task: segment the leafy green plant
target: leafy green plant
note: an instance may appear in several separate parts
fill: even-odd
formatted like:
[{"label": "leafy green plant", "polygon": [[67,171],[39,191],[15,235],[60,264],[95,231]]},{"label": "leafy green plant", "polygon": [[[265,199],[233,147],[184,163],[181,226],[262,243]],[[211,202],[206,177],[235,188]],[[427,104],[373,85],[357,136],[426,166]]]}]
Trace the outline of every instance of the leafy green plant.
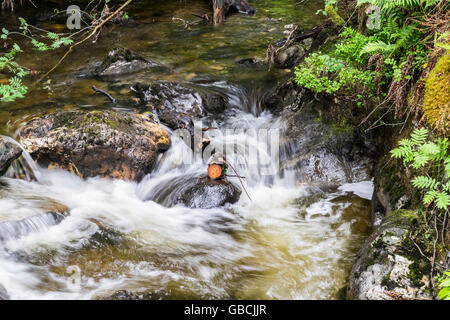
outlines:
[{"label": "leafy green plant", "polygon": [[[405,114],[399,111],[400,106],[407,105],[405,100],[406,93],[391,94],[399,90],[406,90],[408,81],[416,79],[422,73],[432,49],[429,44],[435,36],[435,43],[444,47],[449,43],[445,41],[446,34],[442,32],[438,42],[437,35],[432,35],[429,28],[422,23],[427,19],[427,15],[433,12],[438,4],[442,11],[442,5],[446,5],[444,0],[359,0],[357,5],[372,4],[380,7],[381,14],[380,21],[380,28],[367,30],[367,34],[363,34],[347,26],[339,35],[339,39],[332,50],[326,53],[324,57],[320,58],[316,56],[311,59],[305,59],[304,63],[298,67],[295,74],[296,83],[317,92],[324,92],[333,93],[343,88],[350,89],[352,84],[356,85],[354,91],[364,95],[363,100],[358,96],[358,105],[367,104],[363,102],[374,96],[384,97],[395,100],[395,116]],[[320,61],[335,59],[342,67],[335,71],[331,68],[326,68]],[[364,85],[364,92],[360,90],[360,84]],[[326,5],[335,5],[334,0],[332,4],[326,1]]]},{"label": "leafy green plant", "polygon": [[353,86],[357,83],[364,85],[371,85],[373,78],[373,72],[369,71],[361,71],[346,64],[346,62],[339,58],[331,57],[330,55],[313,53],[313,54],[305,59],[305,63],[296,68],[295,74],[297,84],[317,92],[322,92],[333,93],[344,87],[349,87]]},{"label": "leafy green plant", "polygon": [[443,278],[442,276],[440,280],[439,287],[441,288],[438,294],[438,299],[445,300],[450,300],[450,271],[448,271],[444,273]]},{"label": "leafy green plant", "polygon": [[67,46],[73,43],[73,40],[68,37],[63,37],[57,34],[40,29],[41,35],[38,41],[37,37],[28,29],[31,27],[24,18],[19,17],[20,26],[18,31],[10,31],[5,28],[1,29],[0,39],[6,43],[10,42],[11,49],[3,55],[0,55],[0,71],[7,71],[11,76],[8,80],[8,84],[0,84],[0,101],[6,102],[10,102],[24,97],[28,90],[27,86],[23,85],[23,78],[30,73],[29,72],[26,67],[20,66],[15,60],[16,56],[23,51],[17,43],[11,38],[14,36],[19,36],[24,37],[29,40],[35,50],[41,52],[60,48],[62,46]]},{"label": "leafy green plant", "polygon": [[420,128],[415,130],[411,135],[410,139],[402,139],[399,143],[399,147],[391,150],[391,154],[395,158],[403,159],[405,163],[418,170],[421,169],[423,174],[415,176],[412,180],[412,185],[423,192],[423,203],[428,206],[433,203],[439,209],[444,211],[449,209],[450,203],[450,156],[448,152],[449,143],[447,138],[443,139],[439,138],[434,141],[427,141],[428,134],[428,130],[424,128]]}]

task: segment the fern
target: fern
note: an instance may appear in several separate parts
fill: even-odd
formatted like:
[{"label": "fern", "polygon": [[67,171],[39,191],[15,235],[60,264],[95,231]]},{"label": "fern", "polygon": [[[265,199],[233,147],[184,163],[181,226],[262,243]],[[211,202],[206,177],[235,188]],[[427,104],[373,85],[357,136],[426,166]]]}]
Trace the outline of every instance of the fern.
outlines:
[{"label": "fern", "polygon": [[435,201],[436,205],[439,209],[445,210],[449,205],[450,207],[450,195],[445,192],[441,192],[437,193]]},{"label": "fern", "polygon": [[[450,205],[450,181],[448,181],[450,176],[450,156],[447,156],[449,145],[448,139],[437,139],[433,142],[427,140],[428,134],[428,130],[424,128],[420,128],[413,131],[409,139],[403,139],[399,142],[399,146],[391,151],[392,157],[401,159],[415,169],[419,169],[423,171],[425,166],[430,164],[424,174],[415,177],[410,181],[414,187],[425,192],[422,203],[428,206],[433,202],[437,208],[441,210],[447,210]],[[444,173],[441,167],[445,168]]]},{"label": "fern", "polygon": [[423,202],[424,205],[428,205],[432,202],[433,202],[437,195],[437,191],[434,190],[430,190],[424,195]]},{"label": "fern", "polygon": [[358,0],[357,5],[365,4],[367,3],[375,5],[379,7],[384,12],[388,13],[395,9],[399,8],[404,9],[427,9],[439,3],[441,0]]},{"label": "fern", "polygon": [[412,181],[413,186],[420,189],[429,189],[436,190],[438,183],[436,180],[436,179],[428,177],[422,176],[417,176],[419,177],[415,177]]},{"label": "fern", "polygon": [[426,139],[428,135],[428,131],[426,128],[422,127],[413,131],[413,132],[411,135],[411,142],[416,145],[423,143]]},{"label": "fern", "polygon": [[380,40],[377,41],[368,43],[361,49],[360,56],[364,55],[365,54],[372,54],[380,52],[381,53],[385,53],[389,54],[395,50],[396,46],[395,44],[387,44],[384,42]]},{"label": "fern", "polygon": [[445,170],[448,177],[450,176],[450,157],[447,157],[444,162],[445,166]]}]

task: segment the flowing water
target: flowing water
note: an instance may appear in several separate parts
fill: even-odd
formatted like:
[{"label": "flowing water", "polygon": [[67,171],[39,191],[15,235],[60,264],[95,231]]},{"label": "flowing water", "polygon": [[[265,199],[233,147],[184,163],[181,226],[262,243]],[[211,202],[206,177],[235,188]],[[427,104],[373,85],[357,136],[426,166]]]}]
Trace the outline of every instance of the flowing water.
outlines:
[{"label": "flowing water", "polygon": [[[236,147],[234,153],[226,156],[245,180],[250,199],[243,193],[238,203],[215,209],[191,209],[180,205],[173,207],[164,206],[177,191],[176,185],[195,179],[206,172],[206,165],[199,159],[187,165],[181,161],[190,151],[180,139],[172,135],[172,146],[159,160],[156,169],[139,183],[99,178],[82,179],[64,171],[35,168],[24,159],[0,179],[0,285],[11,299],[103,299],[120,290],[147,294],[154,299],[220,298],[251,299],[332,299],[341,297],[356,253],[366,235],[373,185],[368,181],[326,188],[296,181],[294,170],[266,176],[259,167],[245,162],[245,145],[252,144],[260,148],[250,135],[226,133],[225,129],[281,128],[280,119],[262,110],[260,103],[265,92],[286,76],[284,70],[268,72],[266,67],[247,70],[236,66],[235,59],[255,56],[263,59],[267,43],[280,39],[280,27],[295,20],[307,29],[319,22],[314,13],[321,5],[309,0],[303,7],[296,6],[297,1],[260,0],[254,3],[258,14],[254,16],[234,15],[221,27],[196,25],[186,29],[171,17],[193,20],[192,13],[205,13],[209,9],[206,2],[155,1],[154,10],[143,11],[143,2],[138,1],[129,11],[137,23],[111,30],[100,38],[96,44],[78,52],[53,75],[53,92],[32,91],[26,99],[0,106],[0,129],[11,136],[23,121],[35,116],[62,109],[101,107],[132,111],[127,102],[129,92],[123,84],[158,79],[192,82],[220,92],[227,97],[230,105],[223,116],[207,119],[208,123],[217,126]],[[168,66],[170,71],[147,71],[106,81],[84,78],[85,66],[98,62],[116,42]],[[119,106],[112,106],[101,96],[93,95],[89,88],[92,84],[109,90],[119,101]],[[33,60],[34,66],[49,66],[49,56]],[[273,161],[275,156],[260,149],[266,158]],[[236,178],[229,179],[239,185]]]}]

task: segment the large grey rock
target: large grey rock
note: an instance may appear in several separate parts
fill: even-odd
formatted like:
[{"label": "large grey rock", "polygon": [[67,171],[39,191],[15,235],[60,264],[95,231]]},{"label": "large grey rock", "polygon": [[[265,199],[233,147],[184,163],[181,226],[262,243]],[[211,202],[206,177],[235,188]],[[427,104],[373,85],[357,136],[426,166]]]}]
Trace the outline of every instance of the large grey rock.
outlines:
[{"label": "large grey rock", "polygon": [[8,137],[2,136],[0,136],[0,176],[2,176],[6,172],[13,161],[20,157],[22,153],[22,149]]},{"label": "large grey rock", "polygon": [[160,187],[155,190],[153,194],[146,197],[146,200],[152,200],[165,206],[170,207],[181,204],[191,208],[197,208],[208,209],[222,206],[228,203],[232,204],[238,201],[242,192],[237,186],[227,180],[211,180],[207,177],[200,178],[191,176],[182,176],[184,177],[175,178],[165,182],[160,182]]},{"label": "large grey rock", "polygon": [[168,149],[170,145],[170,137],[164,129],[144,115],[137,115],[105,110],[90,111],[78,110],[67,112],[59,112],[34,119],[24,125],[20,131],[20,141],[25,148],[41,166],[52,168],[56,167],[68,170],[82,177],[102,176],[130,180],[139,180],[152,171],[158,155]]},{"label": "large grey rock", "polygon": [[200,119],[208,113],[221,113],[226,107],[226,102],[223,96],[216,93],[195,89],[186,85],[174,82],[158,81],[149,85],[139,84],[134,84],[133,89],[139,98],[139,104],[143,106],[148,110],[156,114],[162,122],[172,129],[178,129],[183,128],[193,132],[193,120]]},{"label": "large grey rock", "polygon": [[398,210],[390,213],[383,220],[380,226],[364,243],[358,255],[350,276],[347,297],[350,299],[373,300],[429,299],[433,299],[429,286],[430,282],[429,275],[430,267],[429,262],[425,261],[409,239],[409,234],[413,231],[417,221],[417,215],[414,211]]},{"label": "large grey rock", "polygon": [[305,182],[314,182],[334,184],[340,184],[350,182],[358,182],[370,179],[375,159],[370,156],[370,149],[374,147],[360,137],[353,126],[346,124],[336,124],[327,119],[331,116],[330,112],[313,103],[310,105],[305,105],[297,110],[286,108],[281,113],[280,129],[282,129],[280,141],[280,161],[282,170],[295,169],[298,180]]},{"label": "large grey rock", "polygon": [[185,193],[181,194],[177,200],[190,208],[197,208],[208,209],[222,206],[228,203],[234,203],[238,201],[241,194],[241,190],[229,181],[225,180],[211,180],[208,178],[202,178],[193,186],[185,190]]}]

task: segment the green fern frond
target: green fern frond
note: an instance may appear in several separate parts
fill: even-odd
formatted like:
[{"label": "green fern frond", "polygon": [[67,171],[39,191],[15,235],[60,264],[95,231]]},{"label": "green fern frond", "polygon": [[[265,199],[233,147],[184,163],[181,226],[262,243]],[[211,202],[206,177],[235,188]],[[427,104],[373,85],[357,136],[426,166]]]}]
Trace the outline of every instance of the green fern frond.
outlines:
[{"label": "green fern frond", "polygon": [[432,142],[428,142],[420,146],[419,151],[421,153],[427,156],[429,156],[429,158],[431,158],[435,156],[440,154],[440,149],[438,145]]},{"label": "green fern frond", "polygon": [[435,199],[436,206],[440,209],[444,209],[443,210],[447,209],[448,206],[450,206],[450,195],[445,192],[438,192]]},{"label": "green fern frond", "polygon": [[424,205],[429,205],[436,197],[438,192],[434,190],[430,190],[424,195],[423,202]]},{"label": "green fern frond", "polygon": [[[400,158],[411,159],[413,155],[413,151],[411,146],[407,145],[404,145],[394,149],[390,152],[394,158]],[[406,160],[409,161],[411,160]]]},{"label": "green fern frond", "polygon": [[439,183],[433,178],[422,176],[417,176],[419,177],[415,177],[412,181],[413,186],[420,189],[427,189],[436,190]]},{"label": "green fern frond", "polygon": [[423,143],[426,139],[428,135],[428,131],[426,128],[422,127],[413,131],[413,132],[411,135],[411,140],[415,145],[419,145]]},{"label": "green fern frond", "polygon": [[445,170],[448,177],[450,177],[450,157],[447,157],[444,162],[445,166]]},{"label": "green fern frond", "polygon": [[380,52],[381,53],[390,53],[394,51],[397,45],[393,44],[387,44],[379,39],[379,41],[371,42],[367,44],[361,49],[360,56],[364,55],[365,54],[371,54]]},{"label": "green fern frond", "polygon": [[443,185],[443,190],[447,192],[450,192],[450,181],[448,182],[447,183]]},{"label": "green fern frond", "polygon": [[413,167],[417,169],[422,167],[426,165],[431,159],[431,158],[429,155],[420,153],[416,153],[413,158],[414,161],[413,166]]}]

